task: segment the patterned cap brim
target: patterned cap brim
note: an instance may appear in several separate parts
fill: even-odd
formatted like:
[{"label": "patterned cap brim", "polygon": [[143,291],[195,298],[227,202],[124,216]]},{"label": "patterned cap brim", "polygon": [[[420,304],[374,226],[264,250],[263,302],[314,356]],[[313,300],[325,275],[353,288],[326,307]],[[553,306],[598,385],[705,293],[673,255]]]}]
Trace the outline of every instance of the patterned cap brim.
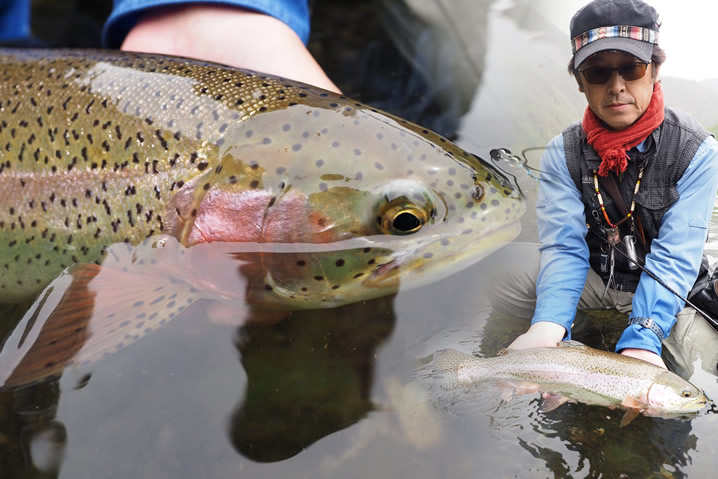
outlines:
[{"label": "patterned cap brim", "polygon": [[613,38],[601,38],[586,45],[581,48],[575,53],[574,62],[574,67],[576,68],[587,59],[591,56],[602,51],[611,50],[615,50],[624,52],[634,56],[644,62],[649,62],[651,58],[653,50],[653,43],[625,38],[611,37]]}]

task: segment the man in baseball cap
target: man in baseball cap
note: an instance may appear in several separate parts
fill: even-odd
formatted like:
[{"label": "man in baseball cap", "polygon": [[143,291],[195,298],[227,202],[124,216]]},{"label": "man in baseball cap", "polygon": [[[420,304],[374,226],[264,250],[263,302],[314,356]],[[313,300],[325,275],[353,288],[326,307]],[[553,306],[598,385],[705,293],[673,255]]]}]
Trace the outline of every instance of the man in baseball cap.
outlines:
[{"label": "man in baseball cap", "polygon": [[[525,248],[523,261],[536,261],[535,273],[522,283],[520,274],[502,304],[531,305],[522,309],[531,317],[531,328],[509,346],[516,349],[554,345],[570,336],[577,309],[612,308],[627,315],[627,324],[615,350],[666,367],[662,355],[664,344],[668,352],[664,356],[672,367],[692,369],[694,338],[703,337],[711,346],[703,361],[714,369],[718,355],[718,334],[689,307],[684,308],[684,301],[707,262],[703,252],[718,184],[718,143],[693,117],[665,106],[658,74],[666,56],[659,44],[660,17],[654,8],[639,0],[594,0],[574,14],[570,26],[572,57],[568,65],[588,103],[582,121],[572,124],[550,142],[542,160],[542,176],[537,207],[540,248]],[[537,292],[527,300],[525,290]],[[642,267],[655,274],[655,278],[643,271]]]}]

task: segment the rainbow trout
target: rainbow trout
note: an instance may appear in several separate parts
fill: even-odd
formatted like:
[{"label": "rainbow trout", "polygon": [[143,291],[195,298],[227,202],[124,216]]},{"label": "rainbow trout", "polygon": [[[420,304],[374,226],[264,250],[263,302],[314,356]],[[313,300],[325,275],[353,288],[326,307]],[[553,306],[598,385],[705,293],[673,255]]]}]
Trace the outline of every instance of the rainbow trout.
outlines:
[{"label": "rainbow trout", "polygon": [[503,354],[493,358],[479,358],[450,349],[437,351],[433,356],[434,371],[442,386],[447,389],[479,383],[485,381],[497,381],[514,392],[544,392],[543,411],[551,411],[568,401],[627,409],[620,426],[628,424],[639,414],[655,416],[671,416],[695,413],[706,405],[707,399],[703,392],[674,373],[644,361],[614,353],[594,349],[575,341],[564,341],[554,348],[540,348],[520,350],[503,350]]},{"label": "rainbow trout", "polygon": [[[3,356],[14,350],[13,368],[35,347],[33,371],[5,384],[32,380],[79,359],[93,358],[117,350],[171,319],[199,298],[286,309],[331,307],[395,293],[399,287],[412,287],[436,280],[470,265],[518,235],[524,203],[516,188],[495,168],[435,133],[345,97],[293,81],[190,59],[110,51],[0,50],[0,303],[14,303],[37,299],[24,321],[40,333],[5,343]],[[89,317],[93,318],[92,333],[86,330]],[[62,352],[73,349],[74,360]]]}]

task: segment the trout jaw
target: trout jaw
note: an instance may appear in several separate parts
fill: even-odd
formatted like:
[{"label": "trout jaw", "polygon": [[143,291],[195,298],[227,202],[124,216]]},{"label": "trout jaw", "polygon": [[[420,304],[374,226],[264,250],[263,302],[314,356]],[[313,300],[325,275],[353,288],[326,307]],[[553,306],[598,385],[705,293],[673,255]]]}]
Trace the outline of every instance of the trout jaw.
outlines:
[{"label": "trout jaw", "polygon": [[[518,218],[513,222],[499,227],[487,232],[477,235],[476,243],[479,245],[459,251],[452,250],[451,254],[433,254],[430,242],[423,247],[393,258],[374,271],[364,282],[365,286],[373,288],[392,288],[413,289],[448,277],[474,264],[498,249],[511,242],[520,234],[521,224]],[[432,243],[440,243],[442,238],[433,239]],[[453,264],[446,264],[449,260]],[[424,256],[420,251],[425,251]]]}]

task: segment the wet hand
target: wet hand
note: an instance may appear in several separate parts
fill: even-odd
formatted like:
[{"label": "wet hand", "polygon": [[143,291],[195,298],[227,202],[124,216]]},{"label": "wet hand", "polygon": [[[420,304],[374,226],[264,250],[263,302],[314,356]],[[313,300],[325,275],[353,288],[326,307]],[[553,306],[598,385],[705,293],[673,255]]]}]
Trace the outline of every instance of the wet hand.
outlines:
[{"label": "wet hand", "polygon": [[336,92],[340,91],[327,76],[312,56],[296,33],[283,22],[271,16],[230,6],[204,4],[175,7],[160,7],[144,15],[128,34],[123,43],[122,50],[174,55],[205,60],[267,73],[303,82]]},{"label": "wet hand", "polygon": [[621,351],[620,354],[632,357],[643,360],[663,368],[667,369],[665,364],[661,357],[657,354],[651,351],[640,349],[626,348]]},{"label": "wet hand", "polygon": [[540,321],[531,325],[527,332],[519,336],[509,345],[508,349],[526,349],[540,347],[556,347],[558,343],[562,340],[566,333],[566,329],[562,326],[556,323]]}]

